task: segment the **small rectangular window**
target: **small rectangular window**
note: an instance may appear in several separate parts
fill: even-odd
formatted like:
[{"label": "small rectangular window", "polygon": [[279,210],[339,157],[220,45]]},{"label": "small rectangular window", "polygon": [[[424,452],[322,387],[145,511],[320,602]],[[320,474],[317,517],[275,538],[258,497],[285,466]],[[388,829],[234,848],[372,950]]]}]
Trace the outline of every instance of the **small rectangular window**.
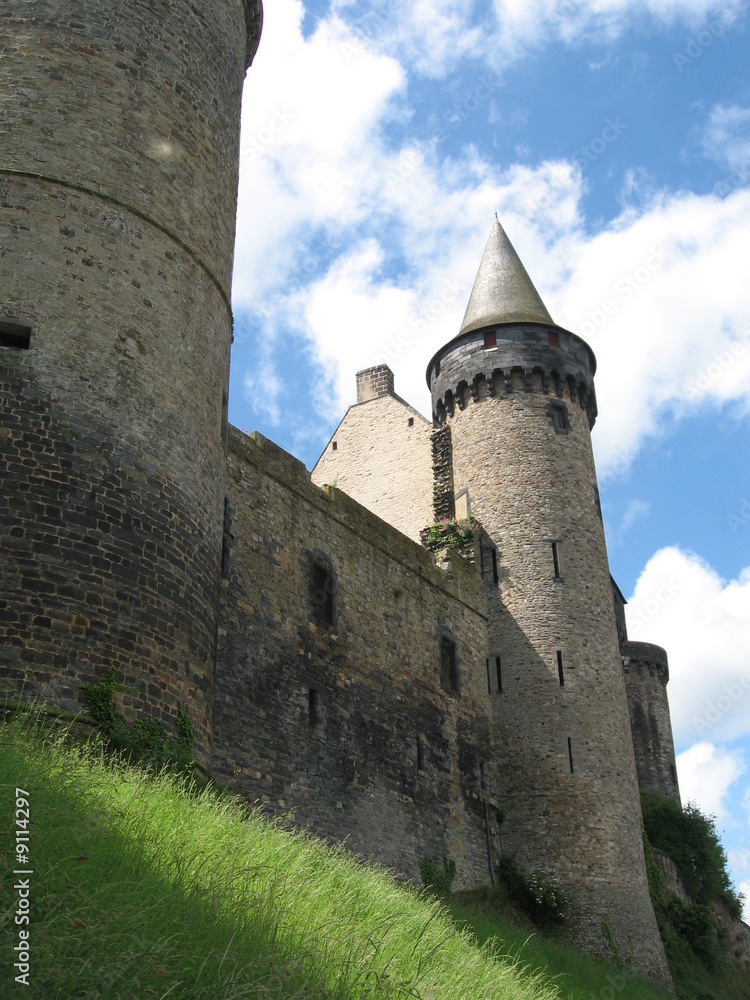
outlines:
[{"label": "small rectangular window", "polygon": [[416,741],[417,759],[417,771],[424,771],[424,752],[422,742],[419,736]]},{"label": "small rectangular window", "polygon": [[548,337],[549,335],[549,347],[553,348],[557,348],[559,345],[559,341],[557,332],[550,331]]},{"label": "small rectangular window", "polygon": [[486,332],[484,335],[484,349],[487,350],[491,349],[496,348],[497,344],[497,336],[496,332],[492,331],[493,332]]},{"label": "small rectangular window", "polygon": [[551,543],[552,547],[554,575],[556,579],[561,579],[558,543],[556,540]]},{"label": "small rectangular window", "polygon": [[570,426],[567,407],[564,401],[556,400],[550,402],[546,411],[549,417],[550,423],[556,432],[567,431]]},{"label": "small rectangular window", "polygon": [[338,442],[334,441],[332,443],[332,450],[335,451],[337,450],[337,443]]},{"label": "small rectangular window", "polygon": [[314,689],[309,689],[308,696],[308,720],[310,727],[315,727],[318,722],[318,692]]},{"label": "small rectangular window", "polygon": [[501,660],[500,656],[495,656],[495,665],[497,684],[497,689],[500,694],[503,690],[502,681],[502,677]]},{"label": "small rectangular window", "polygon": [[311,600],[313,616],[319,623],[326,625],[333,625],[333,579],[330,565],[322,559],[317,559],[313,561],[311,584]]},{"label": "small rectangular window", "polygon": [[574,764],[572,748],[572,741],[569,736],[567,741],[568,745],[568,749],[569,765],[570,773],[574,773]]},{"label": "small rectangular window", "polygon": [[445,690],[452,692],[457,692],[458,688],[458,681],[455,644],[453,640],[446,636],[441,637],[441,645],[440,649],[441,659],[440,679],[441,685]]},{"label": "small rectangular window", "polygon": [[408,426],[410,427],[414,426],[414,419],[413,417],[409,417],[408,420]]},{"label": "small rectangular window", "polygon": [[561,650],[557,650],[557,659],[558,671],[559,683],[562,688],[565,682],[564,679],[564,672],[562,654]]},{"label": "small rectangular window", "polygon": [[0,347],[7,347],[22,350],[26,350],[30,348],[31,329],[30,327],[14,321],[4,320],[0,320]]}]

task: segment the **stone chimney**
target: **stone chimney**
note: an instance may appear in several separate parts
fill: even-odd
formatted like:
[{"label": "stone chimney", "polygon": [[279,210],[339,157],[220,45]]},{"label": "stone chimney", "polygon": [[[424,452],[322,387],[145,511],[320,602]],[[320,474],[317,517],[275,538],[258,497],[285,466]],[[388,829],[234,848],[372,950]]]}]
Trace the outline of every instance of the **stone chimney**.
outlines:
[{"label": "stone chimney", "polygon": [[387,394],[394,395],[394,374],[387,365],[383,364],[356,373],[357,403],[361,403]]}]

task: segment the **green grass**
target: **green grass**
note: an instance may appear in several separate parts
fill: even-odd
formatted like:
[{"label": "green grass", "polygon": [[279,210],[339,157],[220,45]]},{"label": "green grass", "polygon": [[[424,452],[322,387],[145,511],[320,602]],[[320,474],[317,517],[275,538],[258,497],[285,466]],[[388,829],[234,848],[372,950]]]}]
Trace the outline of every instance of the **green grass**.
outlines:
[{"label": "green grass", "polygon": [[573,947],[558,937],[540,933],[530,921],[524,921],[504,897],[502,892],[494,893],[490,890],[480,890],[456,895],[449,906],[457,924],[471,930],[479,944],[497,938],[504,950],[515,956],[528,967],[536,970],[544,982],[556,986],[561,1000],[612,1000],[616,997],[626,1000],[665,1000],[667,994],[631,973],[629,969],[622,969],[613,964],[599,960]]},{"label": "green grass", "polygon": [[[663,1000],[664,994],[613,965],[593,959],[557,939],[540,935],[490,890],[460,895],[451,901],[450,913],[440,904],[335,850],[293,831],[287,831],[214,790],[187,790],[179,780],[166,774],[156,777],[107,758],[95,743],[82,747],[61,733],[51,735],[28,715],[0,724],[0,993],[1,997],[164,998],[381,998],[508,1000]],[[14,798],[17,785],[29,791],[31,806],[31,987],[14,986],[13,947],[19,939],[14,921]],[[700,985],[695,997],[748,997],[747,992],[723,992],[715,979]],[[689,955],[683,958],[689,984],[699,986]]]},{"label": "green grass", "polygon": [[[385,998],[398,997],[551,1000],[555,993],[488,948],[480,949],[442,907],[335,849],[277,827],[210,791],[188,794],[174,778],[156,777],[107,761],[101,750],[67,745],[61,737],[44,739],[30,722],[16,719],[0,726],[0,859],[2,880],[0,942],[0,993],[4,996],[107,998],[150,997],[272,997]],[[18,899],[13,887],[15,786],[29,790],[31,807],[31,987],[14,985],[13,948],[18,939],[12,916]]]}]

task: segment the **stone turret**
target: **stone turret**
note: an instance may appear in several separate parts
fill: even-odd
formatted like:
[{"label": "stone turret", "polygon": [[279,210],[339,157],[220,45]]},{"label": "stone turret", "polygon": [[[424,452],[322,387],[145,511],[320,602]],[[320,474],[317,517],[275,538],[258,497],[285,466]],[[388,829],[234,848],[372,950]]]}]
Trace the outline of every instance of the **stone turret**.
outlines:
[{"label": "stone turret", "polygon": [[624,610],[625,598],[612,580],[613,598],[629,708],[631,728],[639,786],[643,789],[671,798],[680,799],[673,735],[667,690],[669,672],[667,652],[661,647],[654,644],[629,640]]},{"label": "stone turret", "polygon": [[174,717],[182,701],[195,724],[198,756],[205,761],[210,743],[217,595],[222,547],[224,439],[232,320],[230,296],[238,173],[240,101],[245,72],[257,46],[261,22],[260,0],[155,3],[63,0],[12,0],[4,5],[0,97],[0,418],[4,476],[0,521],[0,569],[5,610],[0,629],[0,665],[5,695],[38,699],[56,708],[80,711],[79,683],[100,679],[111,664],[128,687],[124,701],[137,711]]},{"label": "stone turret", "polygon": [[485,545],[496,550],[481,557],[487,567],[488,667],[495,752],[493,775],[495,797],[506,818],[502,828],[503,845],[525,870],[544,868],[554,873],[572,897],[571,927],[578,941],[593,952],[608,953],[601,922],[607,920],[621,954],[643,973],[670,986],[670,977],[649,896],[640,827],[638,789],[590,434],[596,415],[593,352],[580,337],[555,325],[499,222],[494,222],[459,335],[434,355],[427,372],[435,421],[452,429],[454,491],[468,490],[472,511],[486,531]]}]

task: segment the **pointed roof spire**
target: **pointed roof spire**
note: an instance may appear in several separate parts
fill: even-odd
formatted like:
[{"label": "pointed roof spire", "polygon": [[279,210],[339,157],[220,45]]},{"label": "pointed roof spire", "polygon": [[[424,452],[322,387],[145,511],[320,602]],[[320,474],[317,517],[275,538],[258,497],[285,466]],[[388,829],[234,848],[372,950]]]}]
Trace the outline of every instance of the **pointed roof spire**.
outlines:
[{"label": "pointed roof spire", "polygon": [[475,281],[460,331],[458,336],[489,326],[513,322],[534,322],[555,325],[515,250],[500,223],[496,214]]}]

